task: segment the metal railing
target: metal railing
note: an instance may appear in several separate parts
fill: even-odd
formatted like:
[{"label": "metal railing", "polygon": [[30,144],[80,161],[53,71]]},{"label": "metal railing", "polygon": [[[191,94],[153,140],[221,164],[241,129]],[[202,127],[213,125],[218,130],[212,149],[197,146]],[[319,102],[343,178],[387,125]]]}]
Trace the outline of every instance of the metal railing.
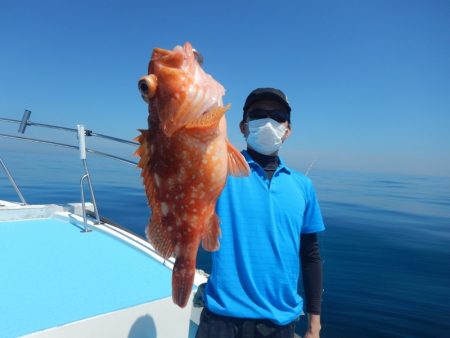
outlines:
[{"label": "metal railing", "polygon": [[[93,187],[90,177],[86,156],[87,152],[110,158],[136,166],[137,162],[131,161],[118,156],[86,148],[85,136],[92,136],[101,138],[116,142],[132,145],[139,145],[139,143],[122,139],[115,137],[102,134],[96,133],[91,130],[87,130],[83,125],[78,125],[76,129],[53,125],[32,122],[30,121],[31,111],[25,110],[23,114],[22,120],[11,119],[7,118],[0,118],[0,122],[14,123],[19,124],[18,133],[25,133],[27,126],[34,126],[61,130],[76,133],[78,137],[78,146],[62,143],[21,136],[0,133],[0,137],[8,138],[37,143],[45,144],[78,150],[80,154],[80,158],[83,164],[84,172],[80,180],[80,187],[84,226],[83,232],[90,232],[87,225],[87,214],[85,202],[84,183],[87,182],[96,220],[95,224],[101,224],[101,219],[98,210]],[[23,204],[27,204],[19,188],[1,158],[0,163],[12,185],[16,191]]]},{"label": "metal railing", "polygon": [[27,204],[20,189],[16,183],[13,177],[9,171],[6,165],[0,157],[0,164],[2,167],[4,171],[12,186],[16,192],[23,205],[25,205]]},{"label": "metal railing", "polygon": [[89,171],[87,164],[86,156],[85,137],[85,129],[83,125],[78,125],[77,127],[79,144],[80,158],[83,164],[84,170],[85,172],[80,181],[81,196],[83,216],[84,228],[83,232],[88,232],[90,231],[87,226],[87,219],[85,203],[85,199],[83,185],[85,179],[88,183],[90,194],[93,205],[96,218],[96,224],[100,224],[100,218],[95,197],[94,191],[93,189]]},{"label": "metal railing", "polygon": [[[47,128],[60,130],[78,133],[78,128],[69,128],[61,126],[39,123],[35,123],[30,120],[31,112],[30,110],[24,110],[23,116],[21,120],[5,118],[0,118],[0,122],[7,122],[12,123],[19,124],[18,133],[24,134],[26,130],[27,126],[34,126]],[[85,130],[86,136],[93,136],[110,140],[126,144],[139,145],[139,143],[111,136],[93,132],[92,130]]]}]

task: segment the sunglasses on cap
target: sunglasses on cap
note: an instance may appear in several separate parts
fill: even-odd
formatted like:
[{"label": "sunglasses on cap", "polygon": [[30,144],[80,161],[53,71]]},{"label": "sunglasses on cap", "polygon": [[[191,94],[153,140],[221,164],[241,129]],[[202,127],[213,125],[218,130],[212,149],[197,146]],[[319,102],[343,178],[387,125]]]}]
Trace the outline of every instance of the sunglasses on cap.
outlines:
[{"label": "sunglasses on cap", "polygon": [[247,113],[247,115],[250,120],[254,120],[266,118],[270,118],[280,123],[284,122],[289,121],[289,113],[286,112],[281,110],[275,110],[257,109],[253,109]]}]

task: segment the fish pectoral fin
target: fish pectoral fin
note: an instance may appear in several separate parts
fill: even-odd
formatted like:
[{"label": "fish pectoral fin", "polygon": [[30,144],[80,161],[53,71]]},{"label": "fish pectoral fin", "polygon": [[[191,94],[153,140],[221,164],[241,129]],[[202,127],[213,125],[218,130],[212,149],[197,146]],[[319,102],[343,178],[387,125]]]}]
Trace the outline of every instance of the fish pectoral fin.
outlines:
[{"label": "fish pectoral fin", "polygon": [[228,174],[232,176],[238,177],[242,177],[247,176],[251,173],[247,162],[242,154],[227,140],[228,162]]},{"label": "fish pectoral fin", "polygon": [[209,128],[218,126],[218,125],[224,114],[230,107],[230,104],[224,107],[222,106],[215,107],[205,114],[201,116],[195,120],[188,123],[188,124],[184,127],[188,129],[197,128]]},{"label": "fish pectoral fin", "polygon": [[220,222],[218,217],[215,213],[211,218],[209,223],[206,228],[203,234],[202,241],[202,246],[204,250],[212,252],[212,251],[216,251],[218,250],[220,246],[219,237],[221,234],[221,232],[219,224]]}]

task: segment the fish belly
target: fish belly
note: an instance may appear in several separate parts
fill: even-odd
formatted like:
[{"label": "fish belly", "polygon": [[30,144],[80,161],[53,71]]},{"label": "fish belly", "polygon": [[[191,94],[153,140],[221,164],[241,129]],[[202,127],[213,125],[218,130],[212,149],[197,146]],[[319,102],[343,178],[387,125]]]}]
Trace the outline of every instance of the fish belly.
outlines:
[{"label": "fish belly", "polygon": [[151,153],[148,159],[148,173],[144,175],[144,179],[152,213],[151,219],[147,229],[147,236],[154,247],[165,259],[175,253],[175,262],[172,279],[173,295],[174,302],[180,306],[186,306],[192,287],[195,272],[197,251],[201,240],[205,249],[210,251],[217,250],[219,246],[218,238],[220,234],[219,220],[215,212],[215,205],[225,183],[227,175],[227,146],[224,137],[218,133],[212,138],[204,138],[197,134],[192,137],[192,131],[178,133],[169,138],[163,134],[157,135],[150,133],[153,137],[148,144],[151,149]]}]

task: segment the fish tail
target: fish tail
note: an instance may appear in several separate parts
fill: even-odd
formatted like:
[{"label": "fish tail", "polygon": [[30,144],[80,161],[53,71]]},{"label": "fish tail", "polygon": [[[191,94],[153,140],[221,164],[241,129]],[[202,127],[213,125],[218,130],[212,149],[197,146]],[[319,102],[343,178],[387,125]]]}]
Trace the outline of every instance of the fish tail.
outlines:
[{"label": "fish tail", "polygon": [[188,260],[183,257],[178,257],[174,265],[172,276],[172,296],[173,302],[182,308],[185,307],[190,297],[194,280],[195,272],[195,258],[192,264],[192,260]]}]

